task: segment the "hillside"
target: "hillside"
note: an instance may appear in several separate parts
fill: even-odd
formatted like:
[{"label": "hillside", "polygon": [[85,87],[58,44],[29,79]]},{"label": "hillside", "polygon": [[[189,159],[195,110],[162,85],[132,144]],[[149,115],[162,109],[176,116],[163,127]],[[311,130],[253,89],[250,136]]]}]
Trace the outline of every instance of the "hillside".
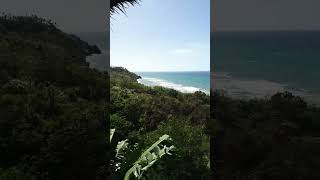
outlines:
[{"label": "hillside", "polygon": [[[176,147],[172,156],[161,159],[144,175],[145,179],[208,179],[210,171],[208,165],[211,151],[211,168],[216,179],[230,180],[237,179],[262,180],[298,180],[302,179],[315,180],[320,179],[319,166],[320,108],[307,103],[301,98],[286,92],[276,94],[270,98],[261,99],[241,100],[223,96],[217,92],[212,92],[210,97],[203,92],[184,93],[162,87],[149,87],[138,83],[139,76],[121,67],[112,67],[109,73],[91,69],[86,61],[86,56],[101,52],[98,48],[85,42],[73,35],[66,34],[55,27],[54,23],[37,17],[21,17],[2,15],[0,19],[0,179],[47,180],[75,179],[79,180],[105,179],[110,172],[113,179],[122,179],[123,175],[141,153],[163,134],[168,134],[173,138],[172,144]],[[130,158],[125,161],[121,170],[117,172],[115,166],[108,167],[109,159],[114,160],[116,142],[127,139],[131,150]],[[111,145],[112,151],[107,143],[109,127],[117,129]]]},{"label": "hillside", "polygon": [[295,96],[288,92],[278,93],[269,98],[245,100],[235,99],[221,95],[219,92],[212,93],[212,117],[216,120],[209,123],[212,130],[211,136],[215,138],[209,143],[212,150],[212,161],[216,163],[213,168],[215,179],[231,180],[235,179],[258,180],[295,180],[304,179],[313,180],[320,179],[320,174],[318,170],[320,166],[320,158],[318,154],[320,147],[319,139],[320,135],[320,108],[309,104],[300,97]]},{"label": "hillside", "polygon": [[[127,138],[131,142],[138,145],[135,149],[136,153],[141,152],[164,133],[171,135],[177,148],[173,158],[169,158],[159,162],[146,176],[154,176],[153,172],[160,168],[160,173],[156,173],[158,177],[175,179],[179,177],[190,178],[208,177],[209,141],[206,131],[205,124],[209,118],[209,97],[203,93],[185,94],[169,89],[158,87],[153,88],[142,85],[137,82],[138,76],[120,67],[111,68],[110,73],[111,80],[109,89],[109,78],[107,72],[90,69],[85,56],[101,52],[96,46],[92,46],[73,35],[66,34],[55,27],[54,23],[35,16],[29,17],[20,17],[4,15],[0,18],[0,138],[0,179],[44,179],[48,180],[73,179],[106,179],[108,172],[107,168],[108,162],[108,124],[109,114],[111,127],[117,129],[114,139],[119,140]],[[114,177],[121,177],[122,172],[112,172]],[[128,168],[133,160],[127,160],[125,164]]]},{"label": "hillside", "polygon": [[106,140],[108,136],[106,133],[108,129],[106,104],[109,98],[108,78],[107,74],[90,68],[86,62],[86,56],[101,52],[96,46],[92,46],[73,35],[66,34],[55,27],[54,23],[34,16],[28,17],[22,17],[3,15],[0,18],[0,155],[0,179],[48,179],[52,180],[59,179],[95,179],[99,177],[106,177],[107,147]]},{"label": "hillside", "polygon": [[[111,101],[110,102],[110,122],[111,128],[116,128],[116,133],[113,138],[116,142],[127,138],[131,144],[138,144],[133,148],[133,154],[139,154],[162,135],[167,134],[171,136],[173,140],[173,144],[176,148],[172,157],[168,157],[158,162],[145,176],[145,178],[176,179],[194,179],[209,178],[209,170],[208,166],[209,160],[209,139],[207,132],[206,124],[210,118],[210,97],[204,93],[200,92],[189,94],[185,94],[172,89],[168,89],[163,87],[149,87],[138,83],[137,80],[140,77],[124,68],[116,67],[110,70]],[[121,179],[125,172],[136,159],[132,158],[124,162],[124,170],[119,172],[114,172],[112,178],[115,179]]]}]

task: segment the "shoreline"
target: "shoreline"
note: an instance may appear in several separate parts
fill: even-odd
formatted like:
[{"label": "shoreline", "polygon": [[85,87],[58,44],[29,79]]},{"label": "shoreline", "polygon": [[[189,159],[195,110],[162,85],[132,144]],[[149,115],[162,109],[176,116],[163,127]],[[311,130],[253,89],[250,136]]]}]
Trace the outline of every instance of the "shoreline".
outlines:
[{"label": "shoreline", "polygon": [[289,92],[296,96],[302,97],[306,102],[313,104],[320,105],[320,95],[313,93],[308,90],[301,88],[294,88],[287,84],[268,80],[260,79],[241,78],[233,77],[227,72],[218,72],[210,74],[214,82],[213,86],[213,91],[218,91],[229,97],[239,99],[252,99],[256,98],[260,99],[269,98],[275,94],[281,92]]},{"label": "shoreline", "polygon": [[149,87],[153,87],[158,86],[166,88],[175,90],[182,93],[194,93],[198,91],[202,92],[209,96],[210,96],[210,91],[205,90],[197,87],[192,86],[188,86],[168,81],[163,79],[150,77],[142,77],[138,79],[137,80],[138,83]]}]

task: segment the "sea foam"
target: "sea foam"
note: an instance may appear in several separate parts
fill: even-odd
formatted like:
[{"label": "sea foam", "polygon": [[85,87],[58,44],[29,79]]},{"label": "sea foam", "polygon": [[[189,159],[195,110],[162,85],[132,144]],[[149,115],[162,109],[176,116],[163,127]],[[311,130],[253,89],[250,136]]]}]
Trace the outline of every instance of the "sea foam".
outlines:
[{"label": "sea foam", "polygon": [[202,89],[196,87],[188,86],[184,86],[184,85],[171,82],[162,79],[146,77],[142,77],[141,79],[138,79],[138,82],[145,85],[153,87],[154,86],[160,86],[172,89],[185,93],[193,93],[197,91],[201,91],[207,94],[208,94],[208,92]]},{"label": "sea foam", "polygon": [[262,98],[269,97],[273,95],[278,92],[288,91],[298,96],[302,97],[309,102],[314,103],[320,103],[320,97],[316,95],[312,94],[304,89],[296,89],[290,88],[288,84],[284,84],[276,82],[260,79],[241,79],[233,77],[228,73],[224,72],[216,72],[211,74],[211,78],[213,79],[213,89],[221,91],[226,95],[236,98],[249,98],[247,99],[256,98]]}]

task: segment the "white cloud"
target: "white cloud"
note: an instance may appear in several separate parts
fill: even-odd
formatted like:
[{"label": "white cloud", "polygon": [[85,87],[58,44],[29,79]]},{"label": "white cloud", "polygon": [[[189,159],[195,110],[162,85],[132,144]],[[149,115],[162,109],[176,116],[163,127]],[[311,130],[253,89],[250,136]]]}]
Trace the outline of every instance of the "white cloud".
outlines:
[{"label": "white cloud", "polygon": [[184,48],[180,49],[176,49],[171,52],[174,54],[189,54],[194,52],[193,49],[187,48]]}]

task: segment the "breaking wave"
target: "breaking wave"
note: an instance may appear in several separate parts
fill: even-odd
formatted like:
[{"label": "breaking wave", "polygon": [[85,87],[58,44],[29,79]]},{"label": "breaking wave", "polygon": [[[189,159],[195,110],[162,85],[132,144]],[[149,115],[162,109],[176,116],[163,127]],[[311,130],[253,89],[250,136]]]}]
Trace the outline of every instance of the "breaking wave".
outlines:
[{"label": "breaking wave", "polygon": [[181,84],[178,84],[161,79],[155,78],[143,77],[140,79],[138,79],[138,82],[145,85],[153,87],[154,86],[160,86],[172,89],[185,93],[193,93],[197,91],[201,91],[207,94],[210,93],[205,90],[196,87],[190,86],[185,86]]}]

